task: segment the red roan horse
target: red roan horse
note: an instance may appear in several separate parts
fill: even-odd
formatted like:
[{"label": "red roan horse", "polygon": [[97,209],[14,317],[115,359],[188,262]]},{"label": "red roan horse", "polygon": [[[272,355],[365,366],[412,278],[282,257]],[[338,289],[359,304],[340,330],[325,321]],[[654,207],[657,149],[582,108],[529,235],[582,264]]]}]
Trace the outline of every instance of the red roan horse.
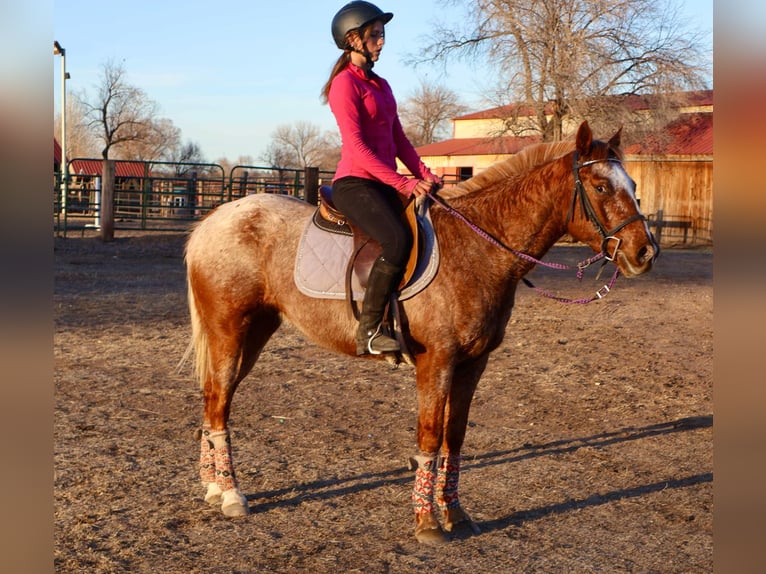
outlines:
[{"label": "red roan horse", "polygon": [[[312,340],[334,351],[354,356],[356,323],[345,301],[307,297],[296,288],[292,272],[300,235],[316,207],[286,196],[259,194],[222,205],[196,226],[188,241],[185,253],[196,372],[204,395],[200,472],[208,504],[220,504],[226,517],[248,514],[247,499],[241,494],[235,476],[227,425],[233,393],[255,364],[263,348],[285,318]],[[431,209],[432,224],[439,242],[440,264],[436,277],[421,293],[401,303],[403,337],[415,361],[418,400],[417,465],[412,495],[417,540],[429,543],[443,542],[455,524],[465,521],[478,532],[457,498],[460,458],[472,397],[492,351],[501,344],[512,311],[517,283],[535,264],[493,243],[439,206]],[[605,251],[627,278],[650,270],[659,250],[636,203],[635,184],[621,165],[620,130],[607,142],[594,140],[587,122],[582,122],[575,141],[534,145],[455,187],[438,193],[463,217],[509,248],[540,259],[566,232],[598,253]]]}]

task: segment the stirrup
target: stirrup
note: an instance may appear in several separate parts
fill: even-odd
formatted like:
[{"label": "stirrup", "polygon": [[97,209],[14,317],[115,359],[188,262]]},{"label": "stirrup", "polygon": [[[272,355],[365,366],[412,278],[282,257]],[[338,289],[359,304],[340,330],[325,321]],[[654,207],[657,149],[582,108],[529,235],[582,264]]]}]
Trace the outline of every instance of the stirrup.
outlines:
[{"label": "stirrup", "polygon": [[377,325],[374,331],[368,331],[361,339],[357,337],[357,355],[362,355],[366,354],[377,355],[387,353],[400,352],[400,344],[388,333],[388,329],[381,323]]}]

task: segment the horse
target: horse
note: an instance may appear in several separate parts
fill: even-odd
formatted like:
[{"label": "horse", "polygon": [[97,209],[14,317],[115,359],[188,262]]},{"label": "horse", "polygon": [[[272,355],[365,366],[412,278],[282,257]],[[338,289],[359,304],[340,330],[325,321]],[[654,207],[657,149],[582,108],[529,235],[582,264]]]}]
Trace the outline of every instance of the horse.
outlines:
[{"label": "horse", "polygon": [[[459,496],[460,455],[465,437],[470,404],[491,352],[501,345],[513,307],[517,284],[565,233],[609,259],[626,278],[649,272],[660,250],[635,199],[635,183],[626,172],[620,147],[621,127],[607,142],[595,139],[586,120],[580,125],[574,141],[534,144],[454,187],[439,190],[438,199],[450,210],[432,206],[431,217],[441,256],[437,274],[424,290],[399,304],[404,342],[414,358],[417,393],[417,453],[410,460],[415,479],[411,494],[417,541],[429,544],[443,543],[456,525],[466,523],[476,534],[480,531],[461,504]],[[331,351],[356,357],[356,320],[344,301],[309,297],[297,290],[292,273],[299,237],[317,207],[288,196],[256,194],[220,205],[196,225],[186,241],[185,257],[192,336],[189,349],[204,400],[204,414],[200,436],[200,474],[205,501],[220,508],[225,517],[244,516],[250,511],[235,474],[228,423],[233,395],[283,320],[289,321],[309,339]],[[380,360],[386,357],[366,355],[365,359]]]}]

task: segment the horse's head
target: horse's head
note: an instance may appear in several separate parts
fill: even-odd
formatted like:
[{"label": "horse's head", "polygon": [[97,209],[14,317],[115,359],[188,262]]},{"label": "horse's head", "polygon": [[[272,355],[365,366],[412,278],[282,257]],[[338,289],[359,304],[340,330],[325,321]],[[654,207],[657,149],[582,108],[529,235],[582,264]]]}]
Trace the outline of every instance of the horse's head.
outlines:
[{"label": "horse's head", "polygon": [[614,261],[624,275],[628,277],[639,275],[650,270],[660,250],[646,223],[646,218],[640,213],[635,194],[635,183],[624,169],[620,147],[621,128],[608,142],[594,140],[588,122],[584,121],[578,129],[572,167],[574,190],[568,216],[568,231],[576,240],[584,242],[597,252],[603,251],[609,259]]}]

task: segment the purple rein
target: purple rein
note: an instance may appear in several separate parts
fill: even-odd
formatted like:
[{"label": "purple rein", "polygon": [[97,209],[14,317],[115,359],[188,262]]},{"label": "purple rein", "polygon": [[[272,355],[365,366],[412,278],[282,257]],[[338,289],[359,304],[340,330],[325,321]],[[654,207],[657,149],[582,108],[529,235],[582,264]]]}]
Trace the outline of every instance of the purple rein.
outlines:
[{"label": "purple rein", "polygon": [[[475,232],[490,243],[523,259],[549,268],[562,270],[577,269],[577,276],[578,280],[582,279],[585,268],[607,256],[605,250],[587,259],[577,263],[576,267],[559,263],[551,263],[540,260],[532,256],[518,251],[505,245],[476,225],[430,191],[427,196],[435,203],[444,209],[453,216],[465,223]],[[585,304],[604,297],[612,288],[620,272],[617,268],[609,283],[604,285],[591,298],[572,299],[561,297],[536,287],[527,279],[523,276],[522,281],[529,287],[533,289],[543,296],[565,303],[580,304]],[[606,260],[612,260],[612,256]]]}]

